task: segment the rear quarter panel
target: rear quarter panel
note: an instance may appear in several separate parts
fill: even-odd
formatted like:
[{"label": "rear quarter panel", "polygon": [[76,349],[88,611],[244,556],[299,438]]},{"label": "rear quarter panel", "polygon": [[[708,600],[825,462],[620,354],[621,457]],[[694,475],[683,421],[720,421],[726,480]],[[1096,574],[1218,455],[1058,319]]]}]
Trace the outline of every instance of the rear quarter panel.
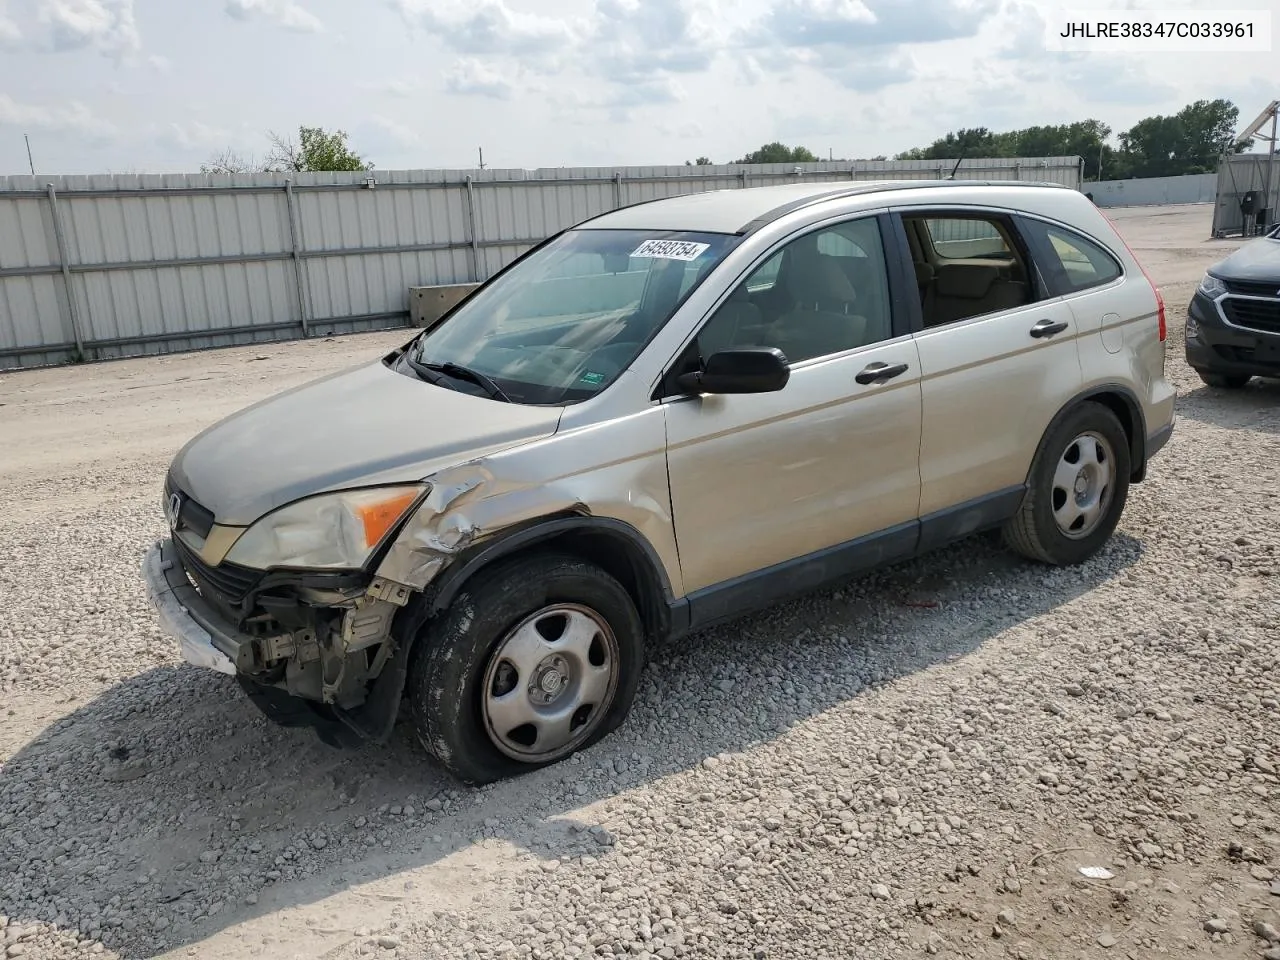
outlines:
[{"label": "rear quarter panel", "polygon": [[1147,437],[1173,422],[1176,391],[1165,372],[1167,342],[1160,339],[1157,296],[1142,267],[1110,220],[1085,195],[1072,191],[1046,191],[1040,196],[1028,197],[1027,213],[1057,222],[1099,243],[1120,261],[1126,275],[1117,282],[1066,296],[1081,331],[1079,347],[1085,390],[1121,384],[1134,393],[1141,406]]}]

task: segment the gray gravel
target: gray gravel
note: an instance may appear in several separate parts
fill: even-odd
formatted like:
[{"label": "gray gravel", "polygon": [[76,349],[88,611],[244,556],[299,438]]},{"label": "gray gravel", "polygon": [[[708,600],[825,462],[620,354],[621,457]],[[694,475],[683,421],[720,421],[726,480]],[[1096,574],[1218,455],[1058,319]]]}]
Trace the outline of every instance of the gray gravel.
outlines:
[{"label": "gray gravel", "polygon": [[[180,665],[146,605],[136,569],[143,549],[162,530],[157,497],[165,463],[187,435],[254,398],[383,351],[398,335],[254,348],[0,377],[0,718],[0,957],[422,957],[952,957],[1161,956],[1280,957],[1278,582],[1280,574],[1280,385],[1256,383],[1237,396],[1204,389],[1181,362],[1181,306],[1222,245],[1202,243],[1208,208],[1117,216],[1171,302],[1170,367],[1183,395],[1176,438],[1132,497],[1122,528],[1104,555],[1066,572],[1020,563],[986,537],[654,652],[631,719],[618,734],[571,762],[477,792],[459,788],[426,763],[402,731],[390,746],[344,753],[261,720],[227,679]],[[1080,874],[1087,866],[1108,868],[1108,881]]]}]

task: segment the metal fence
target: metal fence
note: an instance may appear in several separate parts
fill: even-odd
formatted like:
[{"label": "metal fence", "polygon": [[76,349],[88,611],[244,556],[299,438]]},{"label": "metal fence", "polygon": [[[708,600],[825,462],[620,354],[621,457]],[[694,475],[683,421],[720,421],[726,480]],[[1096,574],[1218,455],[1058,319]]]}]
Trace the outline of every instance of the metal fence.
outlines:
[{"label": "metal fence", "polygon": [[1215,199],[1218,176],[1212,173],[1181,176],[1142,178],[1085,183],[1081,189],[1092,194],[1096,204],[1101,207],[1213,203]]},{"label": "metal fence", "polygon": [[[635,202],[689,193],[809,180],[941,179],[951,174],[954,161],[857,162],[731,166],[441,171],[224,176],[172,175],[0,178],[0,369],[390,328],[407,325],[409,287],[482,281],[546,236],[594,215]],[[1080,188],[1079,157],[965,160],[957,177],[1055,182]]]},{"label": "metal fence", "polygon": [[1219,165],[1212,235],[1219,238],[1242,233],[1245,219],[1240,204],[1246,193],[1255,192],[1260,200],[1259,205],[1268,208],[1268,223],[1275,223],[1280,205],[1280,162],[1276,162],[1270,178],[1270,202],[1262,201],[1268,177],[1268,155],[1254,153],[1231,156]]}]

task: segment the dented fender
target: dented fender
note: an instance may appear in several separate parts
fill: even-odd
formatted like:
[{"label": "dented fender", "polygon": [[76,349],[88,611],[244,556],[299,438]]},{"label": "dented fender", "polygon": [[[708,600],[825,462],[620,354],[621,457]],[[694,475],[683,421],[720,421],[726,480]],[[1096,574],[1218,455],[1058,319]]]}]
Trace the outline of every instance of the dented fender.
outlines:
[{"label": "dented fender", "polygon": [[460,555],[472,547],[543,521],[556,521],[572,515],[614,522],[634,532],[673,597],[682,593],[667,478],[664,411],[657,406],[631,417],[559,432],[547,438],[438,471],[424,479],[432,488],[413,515],[406,521],[375,570],[375,584],[397,585],[413,592],[422,592]]}]

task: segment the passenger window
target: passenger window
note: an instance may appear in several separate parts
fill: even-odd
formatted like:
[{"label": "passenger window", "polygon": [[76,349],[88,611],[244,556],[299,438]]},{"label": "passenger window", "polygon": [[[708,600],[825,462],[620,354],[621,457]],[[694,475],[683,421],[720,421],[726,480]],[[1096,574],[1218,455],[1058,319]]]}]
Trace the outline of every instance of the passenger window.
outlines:
[{"label": "passenger window", "polygon": [[697,349],[703,361],[717,351],[745,347],[778,347],[792,364],[880,342],[892,336],[891,310],[885,257],[878,222],[873,218],[863,218],[808,234],[787,244],[743,281],[704,326],[697,339]]},{"label": "passenger window", "polygon": [[929,219],[924,221],[933,247],[939,258],[943,260],[981,258],[1011,259],[1014,253],[999,231],[989,220],[952,218],[948,219]]},{"label": "passenger window", "polygon": [[1111,282],[1122,275],[1122,268],[1113,256],[1094,243],[1075,233],[1049,225],[1032,221],[1028,227],[1044,241],[1042,248],[1050,259],[1048,266],[1059,295],[1076,292]]},{"label": "passenger window", "polygon": [[923,326],[927,329],[1028,305],[1035,301],[1028,265],[1014,240],[1013,227],[1005,218],[931,214],[927,216],[903,217],[903,223],[908,235],[922,307]]}]

